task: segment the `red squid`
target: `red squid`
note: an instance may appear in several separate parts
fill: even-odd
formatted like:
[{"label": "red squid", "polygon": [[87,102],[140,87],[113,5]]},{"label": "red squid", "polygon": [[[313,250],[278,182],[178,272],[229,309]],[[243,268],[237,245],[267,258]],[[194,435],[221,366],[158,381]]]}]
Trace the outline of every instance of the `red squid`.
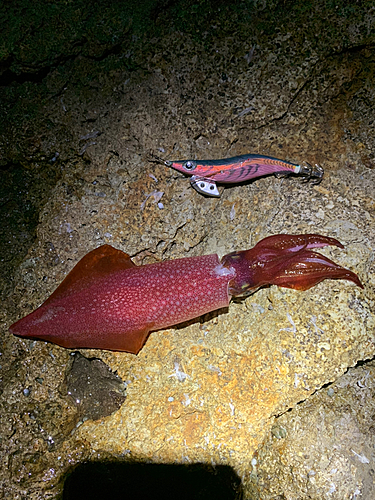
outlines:
[{"label": "red squid", "polygon": [[273,285],[300,290],[306,290],[327,278],[348,280],[363,288],[358,276],[351,271],[340,266],[312,249],[332,245],[344,248],[336,239],[315,234],[297,235],[280,234],[263,239],[250,250],[230,253],[220,260],[216,254],[178,259],[136,267],[127,254],[108,245],[102,246],[90,252],[81,259],[56,290],[39,308],[11,326],[10,331],[17,336],[46,340],[67,348],[93,348],[123,351],[137,354],[144,344],[150,331],[166,328],[221,308],[228,307],[231,297],[249,294],[266,285]]}]

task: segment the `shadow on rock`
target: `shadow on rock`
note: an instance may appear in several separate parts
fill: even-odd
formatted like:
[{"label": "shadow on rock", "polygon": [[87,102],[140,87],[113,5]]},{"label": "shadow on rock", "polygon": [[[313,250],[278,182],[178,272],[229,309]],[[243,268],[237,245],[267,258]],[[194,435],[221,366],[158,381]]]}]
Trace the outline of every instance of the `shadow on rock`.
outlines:
[{"label": "shadow on rock", "polygon": [[222,465],[214,467],[203,464],[184,465],[131,463],[127,462],[90,462],[79,465],[71,472],[65,481],[63,496],[63,500],[80,500],[87,497],[92,500],[108,498],[112,500],[123,499],[131,500],[135,499],[141,500],[162,498],[166,500],[178,498],[180,500],[213,500],[239,500],[243,498],[241,481],[234,471],[230,466]]}]

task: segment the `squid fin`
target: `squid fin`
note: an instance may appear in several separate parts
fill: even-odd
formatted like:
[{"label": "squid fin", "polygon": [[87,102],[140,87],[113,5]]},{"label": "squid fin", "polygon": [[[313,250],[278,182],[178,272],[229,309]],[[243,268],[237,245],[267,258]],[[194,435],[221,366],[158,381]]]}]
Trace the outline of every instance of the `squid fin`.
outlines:
[{"label": "squid fin", "polygon": [[57,299],[63,298],[89,286],[96,281],[114,272],[134,267],[135,265],[128,254],[109,245],[104,245],[91,251],[82,258],[70,272],[59,286],[43,304],[47,304]]}]

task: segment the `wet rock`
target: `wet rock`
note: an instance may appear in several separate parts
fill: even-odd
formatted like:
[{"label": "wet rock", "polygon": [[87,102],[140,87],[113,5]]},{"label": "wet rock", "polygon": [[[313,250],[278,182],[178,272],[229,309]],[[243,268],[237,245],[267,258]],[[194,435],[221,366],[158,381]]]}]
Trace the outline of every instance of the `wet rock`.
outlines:
[{"label": "wet rock", "polygon": [[[300,435],[283,418],[300,408],[361,360],[373,358],[375,213],[373,154],[374,90],[375,72],[372,55],[374,17],[371,2],[349,4],[339,1],[332,5],[319,1],[314,12],[297,3],[232,3],[164,6],[155,12],[156,30],[152,38],[127,37],[129,28],[117,15],[116,22],[126,37],[119,53],[111,52],[113,40],[104,41],[103,50],[89,43],[69,60],[57,60],[44,81],[13,81],[1,90],[6,110],[0,147],[2,166],[11,162],[34,167],[42,160],[61,167],[61,177],[40,208],[35,240],[14,278],[14,296],[5,295],[2,311],[1,363],[3,374],[0,421],[3,430],[1,479],[8,497],[60,495],[65,474],[78,462],[103,459],[179,463],[203,462],[230,466],[241,479],[248,499],[255,488],[271,488],[277,495],[297,498],[304,487],[319,498],[330,490],[328,468],[319,470],[317,455],[304,458],[306,444],[342,444],[340,455],[345,472],[351,463],[362,492],[366,491],[367,448],[348,448],[351,440],[329,441],[312,429],[307,417],[300,417],[305,429]],[[363,291],[344,281],[325,281],[307,292],[270,288],[185,324],[151,334],[139,355],[83,350],[84,358],[101,360],[127,384],[126,402],[116,411],[95,421],[97,405],[109,396],[105,370],[103,392],[85,407],[78,408],[60,391],[71,359],[67,350],[41,342],[13,338],[5,327],[43,303],[85,253],[106,242],[129,253],[138,265],[167,259],[218,252],[221,256],[232,251],[248,248],[264,237],[281,232],[315,232],[339,238],[346,249],[324,249],[322,253],[358,273],[365,286]],[[149,161],[150,152],[167,159],[220,158],[255,152],[298,162],[320,163],[326,171],[321,185],[302,184],[296,179],[265,178],[239,186],[221,187],[221,199],[204,198],[192,189],[186,177]],[[276,446],[287,446],[288,460],[285,464],[276,450],[268,469],[280,475],[278,483],[266,481],[267,466],[254,455],[258,448],[271,457],[267,446],[260,448],[266,436]],[[347,416],[350,430],[364,441],[367,426],[359,426],[361,407],[356,417],[342,402],[341,411]],[[337,471],[330,499],[341,500],[350,488]],[[339,425],[339,419],[325,404],[326,427]],[[84,361],[80,372],[86,383],[96,362]],[[13,73],[30,59],[30,52],[11,62]],[[76,398],[85,398],[92,388],[78,384]],[[149,194],[162,191],[163,210]],[[104,401],[117,409],[122,393]],[[288,463],[292,463],[299,483],[294,487]],[[319,417],[314,403],[310,414]],[[364,390],[364,403],[372,397]],[[253,482],[259,468],[259,484]],[[325,452],[324,459],[336,458]]]},{"label": "wet rock", "polygon": [[99,359],[88,359],[77,352],[72,354],[73,358],[70,366],[67,371],[65,384],[66,392],[72,399],[73,403],[77,406],[81,419],[85,421],[86,419],[98,420],[111,414],[120,408],[125,399],[125,385],[121,378],[112,372],[108,366]]},{"label": "wet rock", "polygon": [[[375,362],[361,363],[357,368],[352,368],[335,382],[322,389],[311,397],[277,419],[272,431],[256,454],[256,459],[252,469],[253,498],[268,500],[279,497],[292,498],[364,498],[369,499],[374,497],[373,469],[374,427],[375,403],[374,396],[375,374]],[[283,434],[273,432],[276,428],[285,430]]]}]

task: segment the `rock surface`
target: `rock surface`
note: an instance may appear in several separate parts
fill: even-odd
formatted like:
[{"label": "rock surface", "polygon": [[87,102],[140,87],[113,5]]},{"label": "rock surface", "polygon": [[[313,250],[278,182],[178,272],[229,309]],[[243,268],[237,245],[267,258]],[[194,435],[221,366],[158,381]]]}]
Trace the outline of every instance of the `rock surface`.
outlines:
[{"label": "rock surface", "polygon": [[[10,82],[5,98],[23,91],[36,110],[25,133],[26,118],[8,102],[10,127],[2,132],[2,165],[60,165],[59,179],[41,211],[34,241],[7,289],[3,312],[1,417],[1,476],[5,498],[53,498],[61,494],[66,473],[84,460],[125,460],[169,464],[205,463],[231,466],[242,482],[245,498],[352,498],[370,491],[368,466],[375,459],[363,445],[371,426],[356,428],[354,413],[337,404],[327,413],[327,426],[322,425],[320,405],[327,405],[327,383],[336,394],[348,378],[347,369],[374,357],[375,142],[373,125],[375,118],[374,11],[368,10],[366,2],[349,8],[344,1],[334,8],[320,2],[325,14],[306,12],[302,6],[289,7],[269,1],[262,6],[224,4],[216,10],[208,2],[183,8],[179,5],[154,12],[155,30],[138,39],[123,23],[123,37],[114,54],[108,38],[99,55],[85,49],[51,65],[39,84],[31,80]],[[126,383],[126,399],[118,410],[100,420],[84,419],[63,388],[70,371],[69,351],[46,343],[12,338],[6,327],[44,301],[85,253],[106,242],[130,254],[137,264],[216,252],[221,256],[232,251],[248,248],[264,237],[278,233],[315,232],[338,238],[346,249],[326,249],[321,252],[358,273],[365,287],[364,291],[345,281],[326,281],[305,293],[275,287],[262,290],[245,300],[232,302],[228,311],[217,311],[177,327],[152,333],[138,356],[106,351],[80,350],[83,357],[100,359]],[[187,179],[164,166],[149,162],[150,152],[167,159],[222,158],[251,152],[270,155],[297,162],[321,163],[326,173],[321,185],[302,184],[298,179],[263,178],[249,184],[222,189],[221,199],[205,198],[192,189]],[[307,445],[319,450],[333,446],[329,428],[342,428],[342,419],[350,419],[342,455],[304,455]],[[341,472],[328,476],[340,460],[355,473],[343,483]],[[8,71],[26,71],[27,59]],[[364,390],[361,396],[373,407],[371,391]],[[373,369],[368,365],[367,387],[373,385]]]},{"label": "rock surface", "polygon": [[299,498],[359,498],[371,499],[375,496],[372,465],[374,458],[374,392],[375,370],[374,361],[350,369],[330,386],[320,390],[310,398],[295,407],[290,413],[280,416],[263,444],[259,449],[252,471],[254,488],[252,498],[272,499],[282,495],[286,498],[296,498],[296,490],[299,494]]}]

